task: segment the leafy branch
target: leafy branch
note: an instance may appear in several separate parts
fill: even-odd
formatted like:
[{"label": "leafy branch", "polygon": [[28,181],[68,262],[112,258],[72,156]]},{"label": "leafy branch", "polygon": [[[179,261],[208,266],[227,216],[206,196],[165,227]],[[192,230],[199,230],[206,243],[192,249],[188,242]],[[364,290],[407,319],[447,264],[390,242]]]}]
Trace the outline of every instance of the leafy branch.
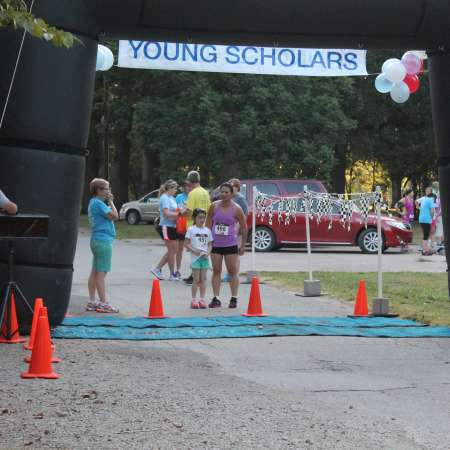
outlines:
[{"label": "leafy branch", "polygon": [[16,29],[20,28],[24,30],[34,37],[45,40],[57,47],[64,47],[69,48],[73,46],[74,40],[80,41],[70,33],[59,29],[50,25],[40,18],[38,18],[28,11],[27,6],[24,0],[0,0],[0,27],[13,27]]}]

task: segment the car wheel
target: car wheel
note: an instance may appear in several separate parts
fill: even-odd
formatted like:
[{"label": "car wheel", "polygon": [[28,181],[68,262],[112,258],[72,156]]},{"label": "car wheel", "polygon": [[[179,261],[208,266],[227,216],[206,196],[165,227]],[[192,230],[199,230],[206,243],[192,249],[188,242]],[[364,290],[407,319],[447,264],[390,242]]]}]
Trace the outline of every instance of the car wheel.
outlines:
[{"label": "car wheel", "polygon": [[138,212],[134,210],[127,212],[127,221],[129,225],[135,225],[139,224],[140,220],[140,216]]},{"label": "car wheel", "polygon": [[272,251],[276,246],[276,241],[274,233],[268,228],[264,227],[257,227],[255,233],[255,250],[261,252],[265,252]]},{"label": "car wheel", "polygon": [[[358,240],[358,244],[362,252],[368,254],[374,254],[378,252],[378,234],[376,228],[370,228],[363,231],[359,236]],[[387,248],[385,245],[383,235],[382,237],[382,244],[383,246],[382,251],[384,252]]]}]

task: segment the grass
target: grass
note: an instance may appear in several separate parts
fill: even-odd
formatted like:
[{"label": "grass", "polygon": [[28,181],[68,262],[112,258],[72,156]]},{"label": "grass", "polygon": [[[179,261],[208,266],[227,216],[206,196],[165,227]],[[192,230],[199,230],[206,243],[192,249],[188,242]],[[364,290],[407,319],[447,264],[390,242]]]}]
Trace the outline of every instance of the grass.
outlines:
[{"label": "grass", "polygon": [[[399,315],[403,318],[411,319],[434,325],[450,325],[450,304],[447,283],[447,273],[427,273],[400,272],[396,273],[383,273],[383,296],[389,299],[390,311]],[[371,300],[377,296],[377,273],[314,272],[314,277],[321,281],[322,291],[348,302],[354,303],[358,286],[359,280],[364,278],[366,285],[367,296],[369,300],[369,310],[371,305]],[[276,272],[264,272],[260,275],[265,281],[288,288],[293,291],[303,291],[303,281],[309,277],[307,272],[286,273]]]},{"label": "grass", "polygon": [[[137,225],[130,225],[125,221],[116,221],[115,226],[117,235],[116,238],[119,239],[159,239],[159,236],[156,231],[153,225],[144,223]],[[80,220],[79,224],[80,228],[89,229],[89,225],[87,215],[80,215]]]}]

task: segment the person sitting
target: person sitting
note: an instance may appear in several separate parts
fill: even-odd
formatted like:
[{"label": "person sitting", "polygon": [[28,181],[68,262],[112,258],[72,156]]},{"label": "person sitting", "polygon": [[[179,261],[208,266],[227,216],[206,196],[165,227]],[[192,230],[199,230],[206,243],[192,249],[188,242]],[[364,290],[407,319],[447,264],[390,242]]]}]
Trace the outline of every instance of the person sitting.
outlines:
[{"label": "person sitting", "polygon": [[2,212],[8,214],[13,215],[17,214],[18,209],[17,205],[8,199],[4,193],[0,190],[0,212]]}]

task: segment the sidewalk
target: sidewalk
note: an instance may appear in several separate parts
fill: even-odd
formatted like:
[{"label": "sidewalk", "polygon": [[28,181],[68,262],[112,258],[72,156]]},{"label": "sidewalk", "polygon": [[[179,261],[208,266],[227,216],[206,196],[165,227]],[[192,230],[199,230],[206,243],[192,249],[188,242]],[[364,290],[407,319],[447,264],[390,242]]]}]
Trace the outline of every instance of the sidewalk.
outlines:
[{"label": "sidewalk", "polygon": [[[124,240],[114,242],[112,271],[107,277],[107,290],[109,301],[120,309],[122,315],[129,316],[147,315],[153,276],[149,270],[155,266],[166,249],[160,241],[140,240]],[[330,297],[321,297],[307,300],[292,293],[262,284],[261,293],[265,312],[274,315],[301,315],[314,316],[327,315],[332,316],[349,314],[351,310],[350,306]],[[190,310],[191,288],[183,282],[161,281],[161,291],[164,304],[165,314],[173,316],[187,316],[234,315],[246,312],[250,290],[250,284],[240,284],[238,309],[227,309],[230,292],[228,283],[222,283],[221,295],[222,309]],[[84,312],[84,306],[88,299],[87,282],[91,266],[91,255],[87,236],[81,236],[78,242],[72,291],[69,314],[97,314]],[[185,277],[190,273],[188,264],[190,260],[186,253],[183,259],[183,273]],[[212,297],[210,270],[207,282],[207,301]],[[246,255],[241,264],[241,272],[248,267],[250,255]],[[169,276],[167,266],[164,270],[167,278]],[[259,254],[260,259],[271,255]],[[277,270],[273,265],[271,270]],[[240,278],[245,282],[245,277]]]},{"label": "sidewalk", "polygon": [[[315,450],[448,450],[448,435],[450,386],[448,382],[450,339],[392,339],[309,336],[165,341],[56,340],[56,353],[63,361],[53,367],[62,377],[58,380],[22,380],[19,375],[25,368],[24,353],[20,345],[0,345],[0,449],[145,449],[182,450],[195,449],[284,450],[288,449]],[[125,317],[147,314],[152,276],[149,271],[163,253],[162,243],[146,241],[117,241],[114,248],[112,273],[108,277],[109,297]],[[264,284],[261,288],[264,311],[274,315],[346,315],[352,307],[330,297],[304,298]],[[240,314],[246,310],[249,285],[241,286],[239,309],[189,310],[190,290],[185,284],[165,281],[161,283],[166,313],[173,316]],[[84,311],[87,294],[86,284],[91,265],[88,236],[81,236],[78,242],[70,313],[93,314]],[[276,253],[260,256],[272,270],[278,270],[287,256],[297,263],[305,259],[302,252]],[[340,253],[323,257],[347,266],[347,255]],[[358,255],[361,261],[375,262],[374,257]],[[225,285],[223,299],[228,301],[228,291]],[[247,269],[245,258],[240,269]],[[397,261],[405,255],[391,256]]]}]

